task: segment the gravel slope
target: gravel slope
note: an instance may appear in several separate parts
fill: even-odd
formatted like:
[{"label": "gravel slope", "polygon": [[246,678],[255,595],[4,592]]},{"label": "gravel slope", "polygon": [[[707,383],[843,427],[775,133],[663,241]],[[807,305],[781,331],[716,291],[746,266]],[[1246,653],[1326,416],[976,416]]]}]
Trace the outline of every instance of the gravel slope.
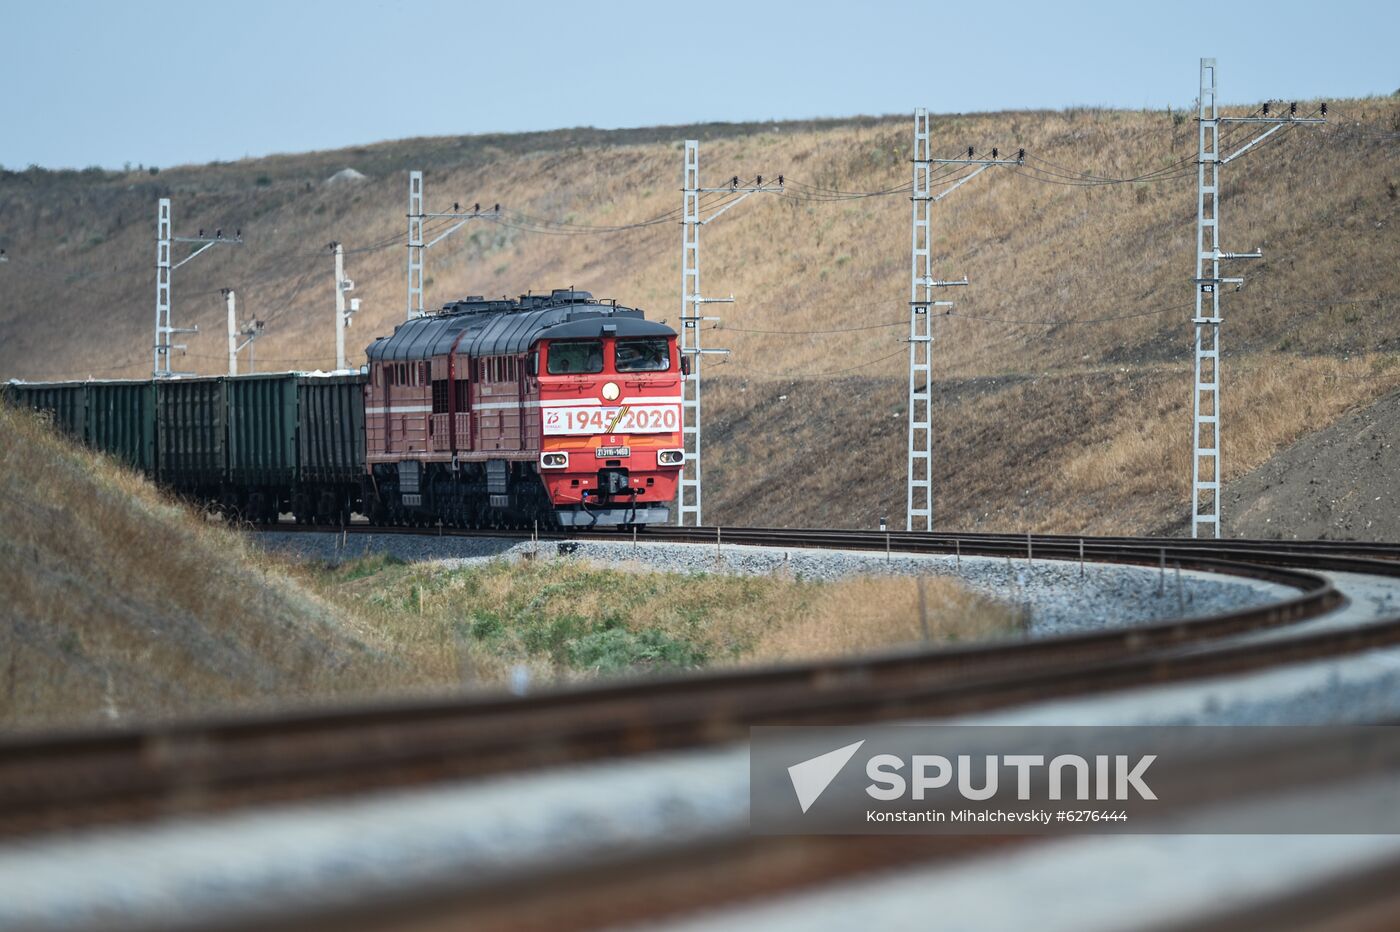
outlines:
[{"label": "gravel slope", "polygon": [[[1387,395],[1322,430],[1304,437],[1247,475],[1226,484],[1224,504],[1225,526],[1231,536],[1282,539],[1342,539],[1400,541],[1400,405],[1400,391]],[[1167,533],[1185,532],[1184,523],[1163,530]]]}]

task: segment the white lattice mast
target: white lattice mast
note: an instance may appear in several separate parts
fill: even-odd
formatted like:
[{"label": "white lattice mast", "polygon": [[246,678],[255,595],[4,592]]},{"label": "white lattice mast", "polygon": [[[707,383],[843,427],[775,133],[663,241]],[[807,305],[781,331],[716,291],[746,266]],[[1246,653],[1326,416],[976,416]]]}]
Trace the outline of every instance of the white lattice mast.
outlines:
[{"label": "white lattice mast", "polygon": [[[1221,391],[1220,372],[1221,284],[1243,285],[1243,277],[1221,277],[1221,260],[1262,258],[1262,252],[1232,253],[1220,250],[1220,168],[1288,125],[1325,123],[1326,104],[1322,105],[1323,118],[1298,117],[1296,104],[1291,104],[1287,117],[1270,116],[1268,103],[1263,106],[1263,116],[1220,118],[1217,95],[1217,67],[1215,58],[1200,59],[1197,225],[1196,233],[1193,395],[1191,537],[1201,537],[1201,525],[1209,525],[1212,538],[1222,536],[1221,499]],[[1228,155],[1221,152],[1220,126],[1225,123],[1264,124],[1270,127]]]},{"label": "white lattice mast", "polygon": [[[699,181],[698,140],[686,140],[684,150],[682,240],[681,328],[679,346],[682,359],[688,361],[690,372],[682,377],[682,428],[684,460],[677,496],[677,524],[698,526],[703,523],[701,456],[702,432],[701,407],[701,372],[703,355],[728,354],[728,349],[704,348],[701,344],[702,323],[720,319],[702,314],[704,304],[733,303],[734,297],[706,298],[701,294],[699,236],[700,229],[754,193],[782,192],[784,179],[780,174],[775,184],[765,185],[760,174],[753,185],[741,185],[736,175],[728,186],[717,188],[702,188]],[[702,216],[701,197],[705,193],[734,195],[709,217]]]},{"label": "white lattice mast", "polygon": [[932,528],[932,443],[931,364],[932,354],[931,309],[933,302],[931,223],[932,199],[930,184],[931,160],[928,110],[920,108],[915,113],[912,192],[911,269],[908,392],[908,433],[906,530]]},{"label": "white lattice mast", "polygon": [[170,198],[161,198],[158,203],[157,258],[155,337],[153,347],[153,377],[158,378],[171,376],[169,356],[171,328],[170,323],[172,266],[171,262],[172,232],[171,202]]},{"label": "white lattice mast", "polygon": [[699,210],[698,140],[685,140],[683,177],[681,328],[679,347],[682,360],[689,360],[690,372],[682,376],[682,433],[684,460],[679,484],[677,524],[683,527],[689,523],[700,526],[702,511],[701,459],[701,340],[699,234],[701,222]]},{"label": "white lattice mast", "polygon": [[1220,536],[1219,488],[1220,484],[1219,352],[1220,264],[1218,194],[1219,163],[1218,156],[1219,130],[1215,59],[1200,60],[1200,94],[1198,104],[1198,209],[1197,213],[1194,338],[1192,496],[1192,538],[1198,537],[1201,523],[1211,524],[1214,538]]},{"label": "white lattice mast", "polygon": [[[908,422],[906,530],[933,530],[933,432],[932,359],[933,355],[932,308],[952,306],[952,302],[933,300],[934,289],[969,285],[966,278],[949,282],[932,277],[932,205],[993,165],[1022,165],[1025,151],[1020,150],[1016,159],[1000,159],[998,149],[992,149],[992,159],[977,159],[971,147],[966,158],[932,159],[930,122],[927,110],[921,107],[915,111],[914,127],[911,242],[911,271],[908,391],[907,418]],[[940,194],[932,194],[934,164],[975,166],[974,170],[956,181]]]},{"label": "white lattice mast", "polygon": [[[452,211],[428,212],[425,206],[423,171],[411,171],[409,176],[407,287],[408,298],[407,319],[411,320],[425,315],[424,294],[424,276],[427,250],[461,228],[468,222],[475,219],[499,219],[500,207],[498,202],[490,211],[482,212],[479,202],[469,211],[462,210],[460,203],[454,203]],[[458,221],[431,240],[425,241],[425,220],[447,217]]]},{"label": "white lattice mast", "polygon": [[[166,378],[193,373],[171,371],[170,350],[185,350],[184,344],[172,344],[171,337],[176,334],[197,333],[199,328],[175,328],[172,323],[172,293],[173,271],[213,246],[223,244],[238,245],[242,243],[240,230],[231,238],[224,238],[221,228],[209,237],[202,228],[195,237],[177,237],[173,235],[171,198],[159,198],[158,203],[157,242],[156,310],[153,351],[153,378]],[[172,263],[173,243],[188,243],[199,244],[197,248],[182,260]]]}]

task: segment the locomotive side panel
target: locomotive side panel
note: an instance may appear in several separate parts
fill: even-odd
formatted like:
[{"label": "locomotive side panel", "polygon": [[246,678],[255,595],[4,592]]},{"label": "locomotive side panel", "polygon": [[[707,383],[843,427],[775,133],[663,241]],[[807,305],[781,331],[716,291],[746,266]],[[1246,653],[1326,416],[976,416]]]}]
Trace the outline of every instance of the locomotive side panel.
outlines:
[{"label": "locomotive side panel", "polygon": [[432,409],[428,425],[431,449],[435,453],[452,455],[456,451],[471,451],[473,433],[470,412],[471,385],[469,375],[472,360],[444,355],[431,359],[432,383],[431,387]]},{"label": "locomotive side panel", "polygon": [[477,419],[480,442],[481,451],[516,453],[528,449],[525,440],[525,415],[527,403],[523,369],[523,357],[515,355],[497,355],[475,359],[477,394],[472,410]]},{"label": "locomotive side panel", "polygon": [[374,365],[366,391],[367,454],[370,462],[395,462],[402,458],[418,458],[430,452],[429,427],[432,409],[430,369],[427,360],[412,360]]}]

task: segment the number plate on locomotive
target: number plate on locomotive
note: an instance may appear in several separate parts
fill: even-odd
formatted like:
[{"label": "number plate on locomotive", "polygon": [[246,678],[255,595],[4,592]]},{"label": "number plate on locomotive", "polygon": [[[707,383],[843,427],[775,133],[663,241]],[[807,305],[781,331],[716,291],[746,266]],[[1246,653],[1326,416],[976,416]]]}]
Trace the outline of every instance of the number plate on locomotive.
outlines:
[{"label": "number plate on locomotive", "polygon": [[605,406],[587,405],[546,407],[543,412],[543,434],[549,436],[578,436],[620,434],[650,434],[679,432],[681,425],[681,410],[679,404],[665,403],[638,403],[625,405]]},{"label": "number plate on locomotive", "polygon": [[600,447],[595,449],[595,458],[624,457],[630,456],[631,451],[629,446],[609,446],[605,447]]}]

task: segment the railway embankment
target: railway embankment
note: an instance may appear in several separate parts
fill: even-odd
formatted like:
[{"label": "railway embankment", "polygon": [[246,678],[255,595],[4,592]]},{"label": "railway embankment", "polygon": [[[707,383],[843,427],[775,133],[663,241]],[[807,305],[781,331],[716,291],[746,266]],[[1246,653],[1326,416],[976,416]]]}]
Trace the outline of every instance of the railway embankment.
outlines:
[{"label": "railway embankment", "polygon": [[622,540],[536,541],[505,538],[357,533],[353,534],[266,531],[258,537],[263,545],[297,558],[336,563],[383,552],[403,561],[434,561],[446,566],[480,565],[492,560],[555,559],[587,562],[598,566],[686,574],[730,574],[830,581],[863,577],[906,576],[951,579],[1015,612],[1017,633],[1044,635],[1218,613],[1260,605],[1287,597],[1294,591],[1277,583],[1176,568],[1039,559],[920,554],[825,549],[742,546],[724,544],[699,544]]},{"label": "railway embankment", "polygon": [[0,404],[0,729],[105,721],[109,724],[267,702],[324,697],[404,677],[404,665],[375,647],[374,638],[293,579],[238,533],[167,496],[134,473],[64,440],[36,416]]}]

